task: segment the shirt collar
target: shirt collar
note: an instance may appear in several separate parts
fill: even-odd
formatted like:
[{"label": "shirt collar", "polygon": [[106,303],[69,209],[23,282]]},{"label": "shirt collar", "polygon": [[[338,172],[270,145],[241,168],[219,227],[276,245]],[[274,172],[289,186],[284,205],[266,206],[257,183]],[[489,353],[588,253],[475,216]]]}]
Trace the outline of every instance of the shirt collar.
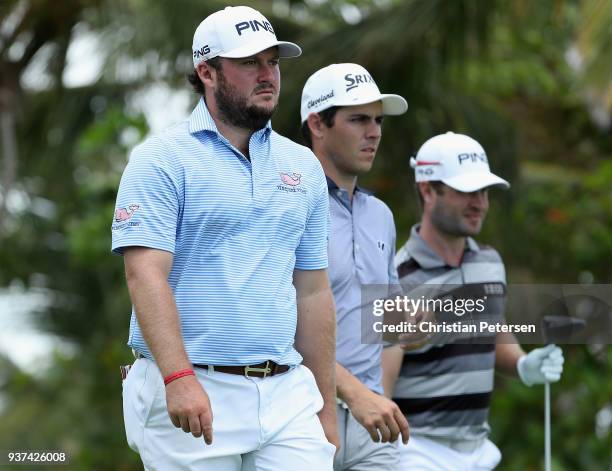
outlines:
[{"label": "shirt collar", "polygon": [[[192,135],[202,131],[209,131],[214,133],[220,135],[215,123],[203,97],[201,97],[193,111],[189,119],[189,131]],[[261,134],[264,138],[268,137],[271,130],[271,122],[269,119],[265,127],[254,132],[255,135]]]},{"label": "shirt collar", "polygon": [[[326,175],[327,184],[329,192],[340,189],[338,185],[328,176]],[[373,193],[357,185],[356,185],[354,189],[353,194],[354,194],[358,191],[367,195],[373,195]]]},{"label": "shirt collar", "polygon": [[[446,262],[435,252],[419,234],[421,224],[417,224],[412,227],[410,237],[405,246],[405,251],[408,256],[412,258],[424,269],[429,269],[443,267],[447,266]],[[477,252],[481,249],[473,238],[467,236],[466,241],[466,250]]]}]

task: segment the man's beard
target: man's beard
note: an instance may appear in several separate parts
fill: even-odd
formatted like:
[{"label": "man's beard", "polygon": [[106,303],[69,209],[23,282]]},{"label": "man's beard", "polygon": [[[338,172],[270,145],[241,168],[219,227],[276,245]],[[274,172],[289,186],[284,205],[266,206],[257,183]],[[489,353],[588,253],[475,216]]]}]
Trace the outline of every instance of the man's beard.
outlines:
[{"label": "man's beard", "polygon": [[[237,88],[227,82],[222,73],[219,73],[219,87],[214,93],[218,109],[221,115],[221,119],[236,127],[253,130],[257,130],[264,127],[278,107],[278,101],[271,110],[253,105],[248,106],[246,97],[241,96]],[[272,84],[267,86],[262,84],[257,88],[262,89],[272,88]]]},{"label": "man's beard", "polygon": [[450,213],[441,205],[437,205],[433,210],[430,217],[433,225],[439,231],[445,234],[456,237],[475,237],[480,233],[482,225],[484,221],[484,214],[483,216],[480,225],[474,229],[464,223],[458,215]]}]

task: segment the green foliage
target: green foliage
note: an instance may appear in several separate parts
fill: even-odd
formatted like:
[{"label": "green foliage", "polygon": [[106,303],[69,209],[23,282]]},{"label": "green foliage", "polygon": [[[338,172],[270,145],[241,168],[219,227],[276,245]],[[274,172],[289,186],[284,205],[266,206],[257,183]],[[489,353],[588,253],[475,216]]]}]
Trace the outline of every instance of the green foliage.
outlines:
[{"label": "green foliage", "polygon": [[[606,347],[564,346],[564,356],[574,367],[566,368],[561,382],[551,385],[551,413],[553,469],[557,471],[604,469],[610,462],[610,444],[612,429],[597,435],[596,414],[605,407],[611,407],[612,383],[601,380],[611,373],[612,352]],[[505,471],[541,470],[544,466],[544,387],[538,386],[527,388],[518,381],[498,377],[496,384],[497,393],[493,395],[491,425],[493,430],[492,439],[502,447],[503,459],[498,469]]]}]

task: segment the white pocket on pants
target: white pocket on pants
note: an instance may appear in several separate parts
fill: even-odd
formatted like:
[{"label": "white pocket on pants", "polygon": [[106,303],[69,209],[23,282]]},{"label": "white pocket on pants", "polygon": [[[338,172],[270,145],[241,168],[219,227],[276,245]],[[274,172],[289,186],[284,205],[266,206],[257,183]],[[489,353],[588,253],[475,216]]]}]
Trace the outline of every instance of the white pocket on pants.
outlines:
[{"label": "white pocket on pants", "polygon": [[483,444],[481,448],[482,452],[475,464],[475,470],[492,470],[500,463],[501,459],[501,453],[497,446],[494,443],[487,439]]},{"label": "white pocket on pants", "polygon": [[145,425],[152,407],[159,385],[161,379],[159,371],[151,360],[144,359],[137,359],[123,383],[123,402],[124,420],[128,445],[134,450],[138,452],[141,448]]},{"label": "white pocket on pants", "polygon": [[317,385],[316,380],[311,370],[307,367],[301,364],[298,368],[302,370],[305,381],[309,384],[312,395],[314,400],[316,412],[319,412],[323,407],[324,401],[320,392]]}]

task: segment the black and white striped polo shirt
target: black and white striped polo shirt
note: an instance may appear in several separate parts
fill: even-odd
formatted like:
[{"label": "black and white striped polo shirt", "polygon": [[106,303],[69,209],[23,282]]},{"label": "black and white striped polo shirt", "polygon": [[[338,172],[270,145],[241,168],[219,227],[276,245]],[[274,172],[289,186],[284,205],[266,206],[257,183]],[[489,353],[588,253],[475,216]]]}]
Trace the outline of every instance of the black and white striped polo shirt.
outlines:
[{"label": "black and white striped polo shirt", "polygon": [[[413,434],[461,440],[477,440],[486,437],[489,432],[488,417],[490,398],[494,382],[495,352],[495,335],[484,337],[436,342],[419,349],[405,353],[400,374],[394,392],[394,400],[407,417]],[[427,244],[420,236],[417,225],[412,228],[410,240],[396,254],[395,262],[402,285],[418,286],[423,284],[460,287],[462,291],[469,290],[475,293],[486,292],[492,286],[502,287],[496,294],[487,296],[487,311],[503,314],[505,303],[505,269],[500,256],[493,248],[479,245],[471,238],[467,239],[466,249],[460,267],[449,267]]]}]

